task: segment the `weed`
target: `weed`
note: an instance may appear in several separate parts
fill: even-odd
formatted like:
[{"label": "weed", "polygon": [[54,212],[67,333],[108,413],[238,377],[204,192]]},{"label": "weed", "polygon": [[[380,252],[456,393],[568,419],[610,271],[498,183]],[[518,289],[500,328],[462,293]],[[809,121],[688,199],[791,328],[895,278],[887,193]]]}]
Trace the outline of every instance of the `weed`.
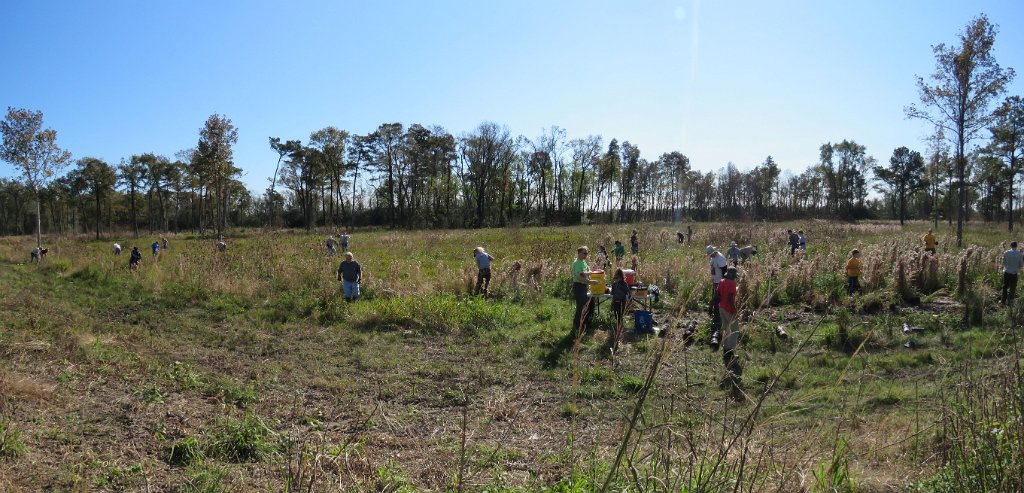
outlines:
[{"label": "weed", "polygon": [[206,455],[219,458],[233,462],[253,462],[261,460],[276,449],[274,442],[276,434],[265,425],[261,419],[254,415],[247,413],[241,420],[229,417],[224,419],[215,430],[204,448]]},{"label": "weed", "polygon": [[12,422],[6,418],[0,415],[0,457],[11,459],[17,459],[26,453],[26,447],[21,438],[21,431],[15,428]]}]

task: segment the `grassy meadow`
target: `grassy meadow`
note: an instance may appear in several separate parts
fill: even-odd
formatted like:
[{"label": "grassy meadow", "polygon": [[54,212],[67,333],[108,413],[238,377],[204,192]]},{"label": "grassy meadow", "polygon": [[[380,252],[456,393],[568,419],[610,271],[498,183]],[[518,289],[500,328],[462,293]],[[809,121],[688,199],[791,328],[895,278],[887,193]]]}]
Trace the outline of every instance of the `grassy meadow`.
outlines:
[{"label": "grassy meadow", "polygon": [[[796,224],[695,224],[692,244],[675,242],[676,225],[656,224],[443,231],[355,231],[349,247],[364,268],[363,299],[345,304],[335,272],[340,258],[326,256],[324,232],[235,230],[221,254],[209,238],[168,234],[170,248],[154,259],[148,246],[159,234],[135,239],[144,257],[139,271],[128,271],[131,239],[48,238],[49,254],[40,264],[28,264],[33,238],[0,238],[0,491],[602,491],[1016,491],[1024,485],[1024,400],[1016,315],[1022,305],[999,308],[1000,259],[1010,240],[1004,226],[969,223],[963,249],[958,249],[947,225],[940,224],[938,256],[922,255],[924,224],[807,222]],[[631,229],[640,229],[639,280],[659,286],[663,297],[652,309],[666,337],[628,337],[616,353],[609,350],[610,304],[595,315],[599,330],[578,340],[569,335],[574,307],[569,270],[577,245],[626,243]],[[720,389],[722,356],[706,346],[710,289],[705,244],[727,246],[731,240],[757,245],[759,254],[740,268],[739,293],[743,333],[738,352],[744,368],[740,398]],[[471,250],[481,244],[495,257],[490,300],[472,296],[476,272]],[[862,249],[864,294],[847,297],[843,267],[850,248]],[[792,226],[807,231],[807,253],[790,258],[784,231]],[[680,335],[688,322],[697,321],[701,337],[688,347]],[[120,257],[111,254],[113,240],[127,247]],[[774,335],[780,325],[790,334],[786,340]]]}]

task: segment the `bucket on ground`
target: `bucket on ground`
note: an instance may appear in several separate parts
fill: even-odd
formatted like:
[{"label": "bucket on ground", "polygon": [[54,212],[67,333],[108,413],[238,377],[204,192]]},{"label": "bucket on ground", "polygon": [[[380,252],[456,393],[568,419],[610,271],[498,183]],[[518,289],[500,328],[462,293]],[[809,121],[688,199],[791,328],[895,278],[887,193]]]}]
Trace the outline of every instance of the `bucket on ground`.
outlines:
[{"label": "bucket on ground", "polygon": [[648,333],[653,332],[653,317],[652,312],[644,310],[636,310],[634,313],[634,330],[638,333]]}]

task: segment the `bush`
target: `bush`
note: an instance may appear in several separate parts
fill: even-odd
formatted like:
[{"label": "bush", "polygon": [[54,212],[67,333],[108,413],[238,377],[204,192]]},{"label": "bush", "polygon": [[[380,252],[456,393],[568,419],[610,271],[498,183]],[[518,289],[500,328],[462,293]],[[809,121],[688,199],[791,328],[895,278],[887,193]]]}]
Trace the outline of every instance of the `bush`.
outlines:
[{"label": "bush", "polygon": [[12,422],[4,418],[0,417],[0,457],[15,459],[25,454],[26,448],[21,439],[21,431],[14,428]]},{"label": "bush", "polygon": [[247,414],[242,420],[231,418],[225,419],[214,433],[206,449],[207,455],[234,462],[258,462],[275,450],[275,446],[271,443],[275,434],[257,417],[251,414]]}]

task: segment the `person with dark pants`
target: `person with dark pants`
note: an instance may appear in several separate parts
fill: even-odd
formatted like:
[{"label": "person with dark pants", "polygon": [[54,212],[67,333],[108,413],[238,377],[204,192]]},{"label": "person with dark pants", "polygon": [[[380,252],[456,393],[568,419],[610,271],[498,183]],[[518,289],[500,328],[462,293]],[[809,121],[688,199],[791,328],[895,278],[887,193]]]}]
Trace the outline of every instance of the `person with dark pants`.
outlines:
[{"label": "person with dark pants", "polygon": [[630,238],[631,248],[631,252],[633,256],[638,255],[639,251],[638,234],[638,230],[633,230]]},{"label": "person with dark pants", "polygon": [[799,235],[792,230],[787,230],[788,238],[790,249],[790,256],[794,256],[795,252],[799,247]]},{"label": "person with dark pants", "polygon": [[708,245],[705,251],[710,260],[710,272],[713,286],[711,302],[709,307],[708,312],[712,319],[711,328],[711,339],[710,343],[712,350],[717,350],[720,342],[721,316],[718,308],[720,300],[718,289],[719,285],[728,266],[726,258],[713,245]]},{"label": "person with dark pants", "polygon": [[490,264],[493,259],[493,257],[486,253],[483,247],[479,245],[474,252],[475,259],[478,265],[478,274],[474,294],[483,294],[486,299],[489,292],[489,285],[491,278],[491,271]]},{"label": "person with dark pants", "polygon": [[624,278],[623,270],[620,268],[615,271],[611,288],[612,300],[612,307],[615,323],[611,345],[614,351],[618,349],[618,343],[621,338],[624,326],[623,320],[626,307],[629,300],[630,289]]},{"label": "person with dark pants", "polygon": [[860,292],[859,278],[861,271],[860,253],[858,249],[853,249],[846,264],[845,269],[848,280],[848,292],[851,296],[856,292]]},{"label": "person with dark pants", "polygon": [[591,316],[590,297],[588,296],[589,288],[589,280],[590,270],[586,260],[588,253],[588,248],[582,245],[577,252],[577,258],[572,265],[573,287],[573,294],[576,304],[576,309],[573,321],[572,335],[576,336],[580,336],[582,330],[588,330]]},{"label": "person with dark pants", "polygon": [[1015,299],[1019,271],[1024,264],[1024,255],[1021,251],[1017,250],[1017,242],[1012,242],[1010,249],[1003,253],[1003,281],[1000,300],[1001,305],[1005,306]]}]

